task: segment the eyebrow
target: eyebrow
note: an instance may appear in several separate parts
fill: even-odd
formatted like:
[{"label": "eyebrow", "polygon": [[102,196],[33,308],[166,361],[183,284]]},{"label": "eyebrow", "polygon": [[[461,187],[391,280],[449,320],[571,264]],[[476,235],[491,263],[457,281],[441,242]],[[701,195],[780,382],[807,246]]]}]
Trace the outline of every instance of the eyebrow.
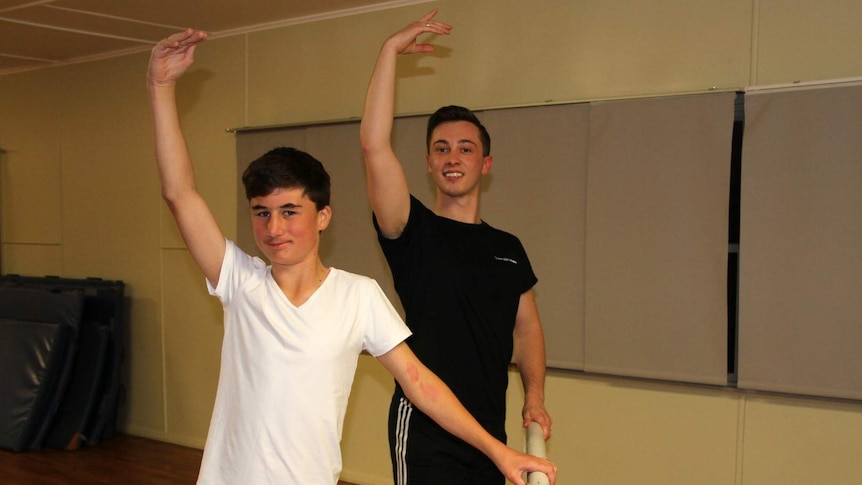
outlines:
[{"label": "eyebrow", "polygon": [[[279,209],[293,209],[300,208],[303,206],[300,204],[290,203],[286,203],[276,208]],[[260,204],[256,204],[251,207],[252,210],[270,210],[270,208]]]},{"label": "eyebrow", "polygon": [[[478,143],[470,139],[461,139],[457,141],[458,144],[463,143],[467,143],[478,146]],[[449,145],[448,141],[441,139],[440,139],[433,142],[432,141],[432,145],[441,144]]]}]

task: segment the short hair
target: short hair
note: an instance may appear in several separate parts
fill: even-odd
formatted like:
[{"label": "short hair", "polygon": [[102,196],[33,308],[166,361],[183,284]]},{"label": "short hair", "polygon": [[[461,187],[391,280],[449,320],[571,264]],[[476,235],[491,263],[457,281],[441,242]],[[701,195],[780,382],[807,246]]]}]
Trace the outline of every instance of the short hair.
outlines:
[{"label": "short hair", "polygon": [[431,140],[434,130],[441,124],[449,122],[464,121],[474,124],[478,129],[483,152],[483,156],[489,156],[491,149],[491,140],[488,131],[471,110],[461,106],[451,105],[439,108],[436,112],[431,115],[428,120],[426,138],[426,145],[427,153],[431,153]]},{"label": "short hair", "polygon": [[307,153],[290,147],[280,147],[271,150],[252,162],[243,172],[242,179],[247,199],[269,195],[277,189],[288,189],[299,188],[303,189],[303,194],[315,203],[317,210],[321,210],[330,204],[330,193],[331,189],[330,178],[322,163]]}]

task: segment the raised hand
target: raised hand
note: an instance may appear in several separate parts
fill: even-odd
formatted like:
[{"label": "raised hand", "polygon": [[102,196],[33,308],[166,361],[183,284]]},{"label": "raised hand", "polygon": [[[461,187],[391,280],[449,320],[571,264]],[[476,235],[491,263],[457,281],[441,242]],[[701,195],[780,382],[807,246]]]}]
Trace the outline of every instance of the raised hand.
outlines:
[{"label": "raised hand", "polygon": [[435,48],[430,44],[418,44],[416,40],[418,36],[424,33],[433,33],[439,35],[448,35],[452,29],[451,25],[441,22],[432,20],[439,10],[434,9],[422,16],[419,20],[412,22],[401,30],[392,35],[386,40],[384,45],[394,49],[399,54],[407,54],[425,52],[432,52]]},{"label": "raised hand", "polygon": [[152,50],[148,69],[147,79],[150,86],[161,86],[173,84],[188,68],[193,63],[195,47],[207,38],[207,32],[188,29],[172,35],[160,41]]}]

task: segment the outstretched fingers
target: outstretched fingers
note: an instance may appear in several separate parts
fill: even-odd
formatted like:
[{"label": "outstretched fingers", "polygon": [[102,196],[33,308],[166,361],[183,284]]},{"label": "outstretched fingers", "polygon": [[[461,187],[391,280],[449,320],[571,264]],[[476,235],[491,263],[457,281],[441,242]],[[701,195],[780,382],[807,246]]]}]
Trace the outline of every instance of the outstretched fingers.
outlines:
[{"label": "outstretched fingers", "polygon": [[170,55],[177,52],[186,52],[205,40],[209,34],[205,32],[189,28],[184,31],[173,34],[159,42],[154,49],[154,52],[158,52],[163,55]]},{"label": "outstretched fingers", "polygon": [[447,35],[451,33],[452,27],[451,25],[443,22],[433,20],[439,10],[435,8],[430,11],[421,17],[414,25],[418,25],[422,33],[426,32],[433,33],[440,35]]},{"label": "outstretched fingers", "polygon": [[388,40],[398,54],[407,54],[423,52],[430,52],[434,51],[434,46],[430,44],[423,44],[417,43],[417,38],[424,33],[429,33],[439,35],[449,35],[453,27],[446,23],[432,20],[439,10],[433,9],[421,17],[419,20],[412,22],[402,29],[391,36]]},{"label": "outstretched fingers", "polygon": [[206,40],[208,33],[190,28],[184,31],[176,33],[158,42],[152,50],[148,72],[148,81],[154,86],[170,84],[176,81],[194,61],[194,51],[197,45]]}]

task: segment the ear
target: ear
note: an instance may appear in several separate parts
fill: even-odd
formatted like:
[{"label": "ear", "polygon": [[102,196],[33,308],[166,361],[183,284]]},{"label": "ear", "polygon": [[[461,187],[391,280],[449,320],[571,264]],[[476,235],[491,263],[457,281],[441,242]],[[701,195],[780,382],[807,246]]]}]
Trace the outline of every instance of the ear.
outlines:
[{"label": "ear", "polygon": [[331,220],[332,215],[332,211],[331,206],[327,205],[322,209],[318,211],[318,231],[321,232],[327,228]]},{"label": "ear", "polygon": [[432,173],[431,157],[429,154],[426,154],[425,159],[428,173]]},{"label": "ear", "polygon": [[489,155],[489,156],[484,157],[482,168],[482,172],[480,172],[484,175],[489,173],[493,164],[493,156]]}]

